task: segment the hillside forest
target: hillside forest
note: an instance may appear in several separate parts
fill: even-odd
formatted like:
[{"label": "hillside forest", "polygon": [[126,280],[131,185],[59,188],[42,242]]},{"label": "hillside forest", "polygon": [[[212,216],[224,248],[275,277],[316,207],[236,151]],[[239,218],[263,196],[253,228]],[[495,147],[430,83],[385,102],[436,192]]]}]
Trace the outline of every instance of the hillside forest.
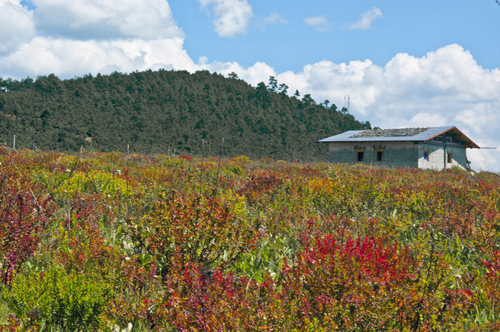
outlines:
[{"label": "hillside forest", "polygon": [[328,102],[316,103],[308,93],[301,97],[298,90],[290,98],[288,88],[271,76],[267,85],[261,81],[255,88],[232,73],[228,77],[202,70],[192,74],[185,71],[149,71],[126,74],[115,72],[110,75],[87,76],[62,81],[54,75],[39,77],[35,80],[28,78],[20,80],[0,79],[0,141],[12,147],[14,134],[17,147],[53,151],[76,151],[83,150],[176,154],[187,154],[193,156],[211,155],[229,157],[244,154],[255,159],[266,157],[289,160],[326,160],[328,148],[322,144],[315,144],[317,140],[349,130],[371,128],[370,122],[359,122],[344,109],[338,109],[336,105]]}]

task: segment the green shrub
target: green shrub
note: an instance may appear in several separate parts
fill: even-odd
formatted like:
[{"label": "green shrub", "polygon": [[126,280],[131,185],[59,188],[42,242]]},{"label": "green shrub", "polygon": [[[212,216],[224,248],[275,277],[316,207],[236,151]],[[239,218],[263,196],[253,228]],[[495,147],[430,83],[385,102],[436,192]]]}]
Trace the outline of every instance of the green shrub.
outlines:
[{"label": "green shrub", "polygon": [[245,172],[240,166],[236,165],[229,165],[225,168],[228,170],[232,172],[237,175],[241,176],[245,175]]},{"label": "green shrub", "polygon": [[109,298],[113,295],[112,286],[104,283],[91,275],[69,274],[61,267],[54,267],[43,273],[30,272],[26,275],[18,274],[13,281],[10,288],[3,287],[3,297],[9,308],[23,323],[23,327],[37,327],[41,329],[53,329],[62,328],[66,331],[73,331],[98,326],[100,313],[104,310]]}]

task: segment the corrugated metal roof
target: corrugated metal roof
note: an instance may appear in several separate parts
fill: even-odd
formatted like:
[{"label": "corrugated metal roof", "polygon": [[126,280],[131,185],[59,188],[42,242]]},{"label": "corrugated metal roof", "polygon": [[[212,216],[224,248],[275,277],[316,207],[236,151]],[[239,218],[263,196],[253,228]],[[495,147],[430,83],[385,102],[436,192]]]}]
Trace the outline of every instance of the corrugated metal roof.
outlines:
[{"label": "corrugated metal roof", "polygon": [[368,137],[352,137],[365,131],[359,130],[349,131],[317,141],[319,143],[349,142],[373,142],[396,141],[400,142],[403,141],[426,141],[431,139],[446,132],[451,131],[465,143],[466,147],[473,148],[480,148],[476,144],[454,126],[444,126],[440,127],[433,127],[414,135],[408,136],[388,136],[380,137],[376,136]]}]

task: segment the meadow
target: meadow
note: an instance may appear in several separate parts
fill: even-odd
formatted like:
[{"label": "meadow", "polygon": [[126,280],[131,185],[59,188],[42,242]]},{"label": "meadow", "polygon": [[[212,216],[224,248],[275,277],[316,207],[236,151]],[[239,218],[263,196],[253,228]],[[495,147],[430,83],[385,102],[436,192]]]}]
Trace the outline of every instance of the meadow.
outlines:
[{"label": "meadow", "polygon": [[244,156],[229,159],[86,152],[72,154],[4,150],[0,151],[0,274],[2,286],[0,306],[0,329],[7,331],[414,331],[499,331],[500,297],[500,176],[492,172],[472,173],[457,169],[437,172],[412,169],[377,169],[365,166],[297,163],[264,159],[253,161]]}]

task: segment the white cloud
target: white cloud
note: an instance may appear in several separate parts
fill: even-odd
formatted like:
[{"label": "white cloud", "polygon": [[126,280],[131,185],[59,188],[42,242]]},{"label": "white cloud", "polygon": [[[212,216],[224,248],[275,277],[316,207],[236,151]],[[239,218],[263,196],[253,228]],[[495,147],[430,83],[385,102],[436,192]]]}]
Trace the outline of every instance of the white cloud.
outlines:
[{"label": "white cloud", "polygon": [[82,40],[99,39],[133,38],[150,39],[178,37],[183,37],[182,31],[178,28],[173,20],[171,9],[167,1],[159,0],[32,0],[36,7],[35,16],[38,31],[46,36],[58,37]]},{"label": "white cloud", "polygon": [[363,13],[360,18],[357,22],[353,22],[348,25],[349,30],[350,29],[354,29],[363,30],[371,29],[374,22],[378,17],[383,17],[382,13],[380,9],[376,7],[372,7],[369,11]]},{"label": "white cloud", "polygon": [[410,125],[407,126],[416,127],[428,127],[430,122],[431,124],[432,122],[432,126],[444,126],[448,125],[448,119],[444,116],[440,114],[424,112],[417,114],[410,119],[409,120]]},{"label": "white cloud", "polygon": [[288,24],[288,21],[285,19],[279,14],[275,12],[270,15],[270,16],[265,18],[265,22],[269,24]]},{"label": "white cloud", "polygon": [[215,30],[218,35],[222,37],[233,37],[239,34],[246,33],[250,20],[253,16],[252,11],[252,6],[245,0],[199,0],[202,7],[211,6],[214,17],[213,22],[215,26]]},{"label": "white cloud", "polygon": [[184,36],[173,19],[168,2],[164,0],[32,0],[37,10],[29,11],[20,5],[18,0],[0,0],[0,17],[6,13],[15,18],[11,35],[15,37],[11,43],[0,31],[0,48],[9,46],[8,52],[0,56],[0,76],[19,78],[53,73],[63,78],[90,73],[108,74],[115,71],[125,72],[161,68],[196,70],[196,66],[183,48]]},{"label": "white cloud", "polygon": [[266,25],[271,24],[275,25],[282,24],[286,24],[290,23],[279,14],[275,12],[270,15],[270,16],[262,18],[259,19],[256,25],[260,30],[264,29]]},{"label": "white cloud", "polygon": [[33,18],[33,12],[28,10],[20,4],[20,0],[0,0],[0,21],[2,25],[0,32],[0,54],[14,51],[21,45],[29,41],[35,34],[35,30]]},{"label": "white cloud", "polygon": [[321,31],[322,32],[331,30],[335,28],[335,26],[333,23],[329,23],[325,15],[321,16],[317,16],[305,18],[304,21],[307,25],[313,26],[317,31]]},{"label": "white cloud", "polygon": [[265,82],[267,84],[270,76],[276,76],[277,74],[273,68],[265,63],[261,62],[258,62],[251,66],[246,68],[235,62],[228,62],[224,63],[216,61],[208,64],[206,58],[201,58],[198,64],[200,69],[204,69],[208,70],[212,72],[217,72],[226,75],[233,72],[237,73],[239,78],[245,81],[254,86],[261,82]]},{"label": "white cloud", "polygon": [[490,132],[495,131],[498,127],[498,122],[496,121],[498,116],[497,112],[496,112],[491,109],[494,103],[489,103],[487,104],[483,102],[474,105],[470,105],[470,107],[459,112],[454,118],[458,123],[462,125],[469,126],[474,135],[479,135],[485,130]]},{"label": "white cloud", "polygon": [[36,37],[30,43],[25,45],[15,52],[7,56],[0,57],[0,66],[5,76],[22,77],[44,75],[53,73],[62,78],[66,78],[91,73],[97,73],[108,74],[114,71],[123,72],[161,68],[182,69],[194,71],[197,67],[183,48],[183,42],[181,38],[162,39],[147,41],[138,39],[107,41],[79,41],[57,38]]}]

